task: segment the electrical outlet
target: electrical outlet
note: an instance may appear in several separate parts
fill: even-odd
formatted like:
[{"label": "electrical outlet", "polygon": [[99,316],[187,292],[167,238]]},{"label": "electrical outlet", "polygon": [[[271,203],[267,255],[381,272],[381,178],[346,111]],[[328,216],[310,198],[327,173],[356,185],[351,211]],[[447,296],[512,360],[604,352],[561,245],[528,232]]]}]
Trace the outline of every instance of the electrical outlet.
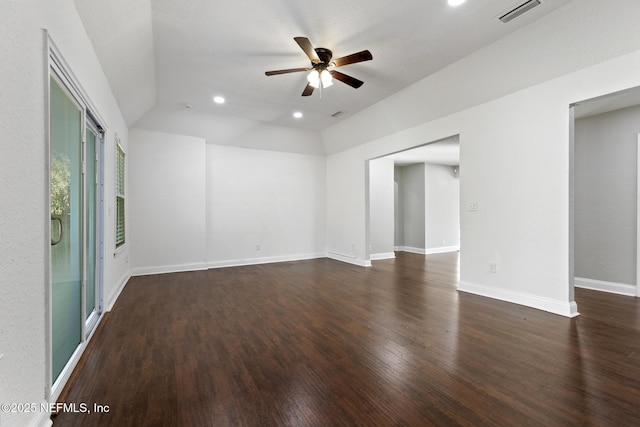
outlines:
[{"label": "electrical outlet", "polygon": [[469,203],[468,201],[467,210],[470,211],[477,211],[478,209],[478,202],[476,201],[470,201]]},{"label": "electrical outlet", "polygon": [[261,246],[260,244],[256,244],[256,251],[260,251],[261,250]]},{"label": "electrical outlet", "polygon": [[495,263],[490,262],[488,265],[488,271],[491,273],[496,273],[497,268],[497,264]]}]

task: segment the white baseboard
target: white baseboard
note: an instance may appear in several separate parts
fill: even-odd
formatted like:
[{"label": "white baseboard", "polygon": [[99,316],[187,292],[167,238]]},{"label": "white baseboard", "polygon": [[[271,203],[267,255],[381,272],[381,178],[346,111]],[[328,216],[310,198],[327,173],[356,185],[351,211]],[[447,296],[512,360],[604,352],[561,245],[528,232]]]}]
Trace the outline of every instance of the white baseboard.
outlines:
[{"label": "white baseboard", "polygon": [[300,254],[276,256],[269,257],[251,258],[216,261],[207,262],[207,268],[211,269],[228,267],[232,267],[253,265],[273,263],[297,261],[304,260],[322,258],[327,258],[327,253],[311,253],[307,254]]},{"label": "white baseboard", "polygon": [[[52,426],[51,414],[49,411],[41,410],[49,405],[47,401],[41,401],[38,403],[29,403],[28,405],[35,405],[35,411],[23,412],[4,412],[0,411],[0,426],[17,426],[40,427],[48,427]],[[14,398],[14,402],[19,404]],[[24,406],[27,406],[25,402]]]},{"label": "white baseboard", "polygon": [[396,250],[400,251],[413,253],[420,254],[426,254],[426,249],[424,248],[420,248],[405,246],[398,246]]},{"label": "white baseboard", "polygon": [[575,317],[579,315],[577,304],[574,302],[569,302],[551,299],[529,294],[474,284],[467,282],[460,281],[458,287],[459,291],[470,293],[521,305],[568,317]]},{"label": "white baseboard", "polygon": [[132,269],[132,276],[138,276],[160,274],[193,271],[198,271],[218,268],[242,266],[262,264],[295,261],[310,259],[323,258],[327,257],[327,253],[310,253],[308,254],[300,254],[277,256],[268,257],[250,258],[236,259],[215,261],[211,261],[204,263],[196,263],[176,265],[149,267],[140,267]]},{"label": "white baseboard", "polygon": [[160,274],[181,272],[190,271],[206,270],[208,267],[207,263],[194,263],[174,265],[161,266],[147,267],[138,267],[132,269],[132,276],[138,276]]},{"label": "white baseboard", "polygon": [[327,255],[328,258],[339,261],[364,267],[371,267],[372,265],[370,260],[359,259],[354,256],[341,254],[336,252],[329,251]]},{"label": "white baseboard", "polygon": [[395,257],[395,253],[393,252],[389,252],[387,253],[382,253],[370,254],[370,258],[372,261],[379,260],[390,259],[394,259]]},{"label": "white baseboard", "polygon": [[111,311],[116,301],[120,295],[126,284],[131,277],[131,273],[127,272],[120,280],[116,289],[112,294],[105,302],[103,309],[103,311]]},{"label": "white baseboard", "polygon": [[574,277],[574,286],[576,287],[594,290],[629,296],[636,296],[637,286],[627,284],[603,281],[585,278]]},{"label": "white baseboard", "polygon": [[459,246],[444,246],[446,247],[427,248],[426,250],[426,254],[432,254],[445,253],[459,251]]},{"label": "white baseboard", "polygon": [[38,418],[33,421],[32,426],[37,427],[50,427],[53,425],[53,421],[51,419],[51,413],[45,412],[43,412],[39,414]]}]

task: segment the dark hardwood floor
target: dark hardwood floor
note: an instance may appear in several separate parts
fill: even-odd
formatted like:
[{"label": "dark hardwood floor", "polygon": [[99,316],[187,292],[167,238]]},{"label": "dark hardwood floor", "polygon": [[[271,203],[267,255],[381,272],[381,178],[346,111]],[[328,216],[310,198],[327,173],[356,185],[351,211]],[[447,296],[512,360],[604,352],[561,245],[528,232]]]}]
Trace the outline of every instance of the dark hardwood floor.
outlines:
[{"label": "dark hardwood floor", "polygon": [[84,414],[63,412],[54,418],[54,427],[75,426],[578,426],[640,426],[640,305],[638,299],[579,289],[575,290],[581,315],[574,319],[456,291],[459,258],[456,253],[423,256],[399,252],[395,260],[376,261],[371,269],[324,259],[132,278],[118,300],[64,400],[68,403],[108,406],[109,412]]}]

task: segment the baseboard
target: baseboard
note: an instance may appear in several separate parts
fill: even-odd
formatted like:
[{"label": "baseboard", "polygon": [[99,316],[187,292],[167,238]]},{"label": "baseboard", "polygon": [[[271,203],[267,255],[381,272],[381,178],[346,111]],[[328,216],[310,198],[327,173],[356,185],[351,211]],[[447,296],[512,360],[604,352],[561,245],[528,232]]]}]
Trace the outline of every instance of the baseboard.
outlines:
[{"label": "baseboard", "polygon": [[388,252],[386,253],[382,253],[370,254],[370,257],[371,261],[389,259],[394,259],[395,257],[395,252]]},{"label": "baseboard", "polygon": [[470,293],[495,299],[525,306],[533,308],[568,317],[575,317],[579,315],[577,304],[574,302],[568,302],[546,298],[534,295],[517,292],[474,284],[467,282],[460,281],[458,287],[459,291]]},{"label": "baseboard", "polygon": [[[32,421],[29,425],[31,427],[49,427],[53,425],[53,423],[51,419],[51,413],[47,411],[41,411],[43,412],[39,412],[37,418],[34,418]],[[46,402],[42,402],[42,404],[46,405]],[[5,425],[1,423],[1,421],[0,420],[0,425]]]},{"label": "baseboard", "polygon": [[208,263],[189,263],[191,264],[170,265],[164,266],[144,267],[132,268],[132,276],[138,276],[160,274],[181,272],[190,271],[206,270],[208,267]]},{"label": "baseboard", "polygon": [[636,296],[636,286],[627,284],[603,281],[585,278],[574,277],[574,286],[576,287],[594,290],[629,296]]},{"label": "baseboard", "polygon": [[434,254],[443,253],[454,252],[459,250],[459,246],[444,246],[446,247],[427,248],[426,250],[426,254]]},{"label": "baseboard", "polygon": [[339,261],[363,267],[371,267],[372,265],[370,260],[359,259],[354,256],[341,254],[336,252],[329,251],[327,255],[328,258]]},{"label": "baseboard", "polygon": [[[26,412],[6,412],[0,411],[0,426],[17,426],[40,427],[48,427],[52,426],[51,413],[47,410],[49,405],[47,401],[41,401],[38,403],[24,403],[16,402],[14,398],[14,402],[27,408],[34,409]],[[31,406],[35,404],[35,408]]]},{"label": "baseboard", "polygon": [[303,254],[287,255],[267,257],[253,258],[240,259],[217,261],[207,262],[207,268],[211,269],[228,267],[232,267],[252,265],[296,261],[321,258],[327,258],[327,253],[310,253],[308,254]]},{"label": "baseboard", "polygon": [[120,295],[126,284],[131,277],[131,273],[127,272],[120,280],[117,287],[115,291],[105,302],[105,307],[103,307],[103,311],[111,311],[116,301]]},{"label": "baseboard", "polygon": [[401,246],[396,248],[396,250],[404,252],[408,252],[417,254],[421,254],[425,255],[426,253],[426,249],[424,248],[420,248],[405,246]]}]

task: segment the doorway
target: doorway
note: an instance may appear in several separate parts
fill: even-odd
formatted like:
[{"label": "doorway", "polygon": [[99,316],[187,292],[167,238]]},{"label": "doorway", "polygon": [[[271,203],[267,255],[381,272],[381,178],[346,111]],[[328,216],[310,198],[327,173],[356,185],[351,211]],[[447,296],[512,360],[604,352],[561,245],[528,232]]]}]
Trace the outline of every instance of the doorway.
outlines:
[{"label": "doorway", "polygon": [[631,296],[640,296],[638,276],[640,262],[638,233],[639,215],[638,204],[639,196],[638,153],[640,126],[640,88],[635,88],[578,103],[572,106],[572,139],[573,153],[572,160],[573,192],[572,227],[573,231],[571,253],[574,262],[571,280],[572,286]]},{"label": "doorway", "polygon": [[376,260],[395,257],[395,251],[402,251],[427,254],[456,251],[460,246],[460,214],[459,196],[460,192],[459,175],[460,153],[459,137],[457,135],[396,153],[370,160],[368,164],[369,180],[369,247],[371,260]]}]

